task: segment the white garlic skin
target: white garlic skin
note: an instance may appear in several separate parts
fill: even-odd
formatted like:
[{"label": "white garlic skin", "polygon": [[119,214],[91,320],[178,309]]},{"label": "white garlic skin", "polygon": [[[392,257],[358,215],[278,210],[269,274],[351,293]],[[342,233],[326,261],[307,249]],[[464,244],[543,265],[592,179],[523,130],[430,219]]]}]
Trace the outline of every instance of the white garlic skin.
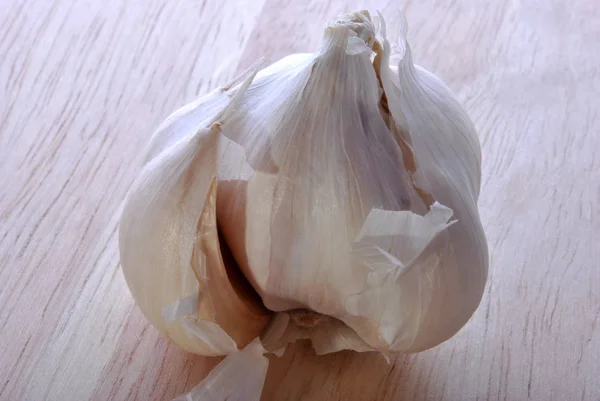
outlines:
[{"label": "white garlic skin", "polygon": [[[238,264],[268,309],[278,312],[301,308],[336,318],[331,333],[315,328],[314,337],[330,345],[336,337],[346,336],[348,347],[385,352],[415,352],[435,346],[454,335],[469,319],[480,302],[486,281],[488,262],[487,247],[477,208],[481,170],[480,147],[474,127],[447,87],[433,75],[413,65],[408,47],[399,67],[389,67],[389,48],[384,45],[380,84],[369,53],[349,46],[358,36],[371,45],[375,35],[371,23],[357,15],[358,22],[340,21],[327,29],[322,47],[314,54],[298,54],[287,57],[259,72],[230,117],[222,125],[222,135],[243,147],[250,175],[221,174],[238,158],[223,150],[220,154],[216,220]],[[416,261],[405,260],[404,255],[391,253],[396,259],[411,264],[403,271],[373,271],[352,249],[372,209],[427,215],[432,206],[418,192],[414,183],[443,207],[451,209],[449,226],[440,223],[422,235],[434,233]],[[161,127],[151,142],[148,160],[152,160],[197,127],[207,123],[230,99],[218,90],[173,114]],[[407,170],[405,156],[380,111],[381,93],[386,93],[391,116],[400,129],[409,133],[417,169],[413,175]],[[346,346],[340,344],[323,346],[320,353],[338,351]],[[409,242],[421,232],[397,232]],[[373,283],[381,280],[381,288]]]}]

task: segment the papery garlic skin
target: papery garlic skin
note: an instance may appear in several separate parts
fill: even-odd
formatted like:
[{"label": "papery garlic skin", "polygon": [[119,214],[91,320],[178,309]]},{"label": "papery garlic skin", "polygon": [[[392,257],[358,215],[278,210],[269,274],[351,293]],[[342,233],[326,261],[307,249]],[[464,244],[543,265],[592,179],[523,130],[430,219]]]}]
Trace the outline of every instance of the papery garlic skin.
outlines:
[{"label": "papery garlic skin", "polygon": [[[121,229],[121,259],[133,294],[149,319],[178,344],[193,352],[212,355],[230,352],[239,342],[211,345],[165,317],[164,311],[180,319],[178,299],[204,294],[188,264],[175,262],[174,255],[163,261],[151,252],[144,255],[133,249],[165,246],[157,235],[147,245],[141,232],[157,226],[166,233],[175,220],[181,229],[171,247],[178,247],[184,261],[200,249],[195,245],[196,223],[204,210],[216,214],[218,230],[240,268],[268,310],[278,313],[261,337],[267,351],[275,351],[297,338],[310,338],[319,354],[351,348],[358,351],[413,352],[432,347],[453,336],[466,322],[480,303],[486,279],[488,262],[487,247],[477,208],[481,171],[481,151],[474,127],[447,87],[433,75],[413,65],[408,44],[399,66],[389,66],[390,48],[384,33],[378,37],[367,13],[346,15],[329,24],[318,52],[289,56],[259,72],[248,85],[214,92],[172,114],[161,126],[150,142],[146,170],[155,165],[163,166],[176,154],[203,155],[194,166],[188,161],[185,168],[198,174],[198,193],[180,208],[170,200],[185,192],[181,173],[175,174],[170,167],[154,174],[157,185],[145,177],[133,191],[124,215],[126,229]],[[226,108],[228,113],[211,142],[187,139],[200,127],[209,127]],[[161,279],[137,288],[141,266],[151,265]],[[294,318],[296,311],[308,311],[319,317],[313,326],[300,327]],[[147,198],[159,198],[154,209],[141,216],[137,206]],[[253,327],[251,320],[239,323],[253,334],[270,318],[256,312],[261,323]],[[224,329],[213,319],[204,320],[197,316],[197,323],[219,326],[228,338],[232,328]],[[162,266],[174,265],[178,268],[159,272]],[[229,310],[236,314],[243,303]],[[207,197],[211,187],[217,195]],[[164,220],[153,221],[155,213]],[[162,208],[174,212],[167,216]]]}]

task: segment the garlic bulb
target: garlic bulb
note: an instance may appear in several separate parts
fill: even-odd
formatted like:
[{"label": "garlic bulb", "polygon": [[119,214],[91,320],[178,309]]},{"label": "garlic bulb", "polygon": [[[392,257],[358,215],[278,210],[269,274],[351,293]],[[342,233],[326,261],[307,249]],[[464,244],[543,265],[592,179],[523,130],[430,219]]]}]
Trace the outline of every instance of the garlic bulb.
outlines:
[{"label": "garlic bulb", "polygon": [[[309,338],[318,354],[348,349],[386,353],[420,351],[447,340],[465,324],[479,304],[485,284],[488,264],[487,246],[477,210],[481,170],[480,147],[474,127],[447,87],[436,77],[413,64],[410,49],[402,37],[403,53],[398,66],[390,66],[390,48],[382,16],[378,33],[368,12],[346,14],[328,25],[321,47],[313,54],[293,54],[235,84],[218,89],[175,113],[162,124],[151,140],[144,169],[132,187],[121,219],[120,243],[122,267],[132,293],[147,318],[175,343],[190,351],[205,355],[229,354],[246,346],[244,353],[262,358],[263,352],[280,352],[291,340]],[[207,378],[202,387],[223,385],[223,374]]]}]

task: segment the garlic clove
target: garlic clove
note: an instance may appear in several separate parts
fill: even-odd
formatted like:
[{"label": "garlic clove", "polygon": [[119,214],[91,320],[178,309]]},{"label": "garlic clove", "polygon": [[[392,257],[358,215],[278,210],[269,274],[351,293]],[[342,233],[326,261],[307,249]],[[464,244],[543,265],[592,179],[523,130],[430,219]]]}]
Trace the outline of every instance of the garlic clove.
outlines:
[{"label": "garlic clove", "polygon": [[191,267],[195,243],[196,227],[212,178],[216,172],[216,154],[219,132],[215,129],[201,129],[194,135],[188,135],[152,159],[144,168],[132,187],[122,214],[119,237],[122,269],[131,292],[145,316],[167,337],[188,351],[202,354],[219,355],[211,346],[188,335],[188,330],[178,320],[171,324],[163,315],[163,309],[182,299],[197,294],[199,284]]},{"label": "garlic clove", "polygon": [[[432,347],[454,335],[470,318],[481,300],[487,276],[488,262],[488,250],[477,207],[481,178],[481,150],[475,129],[465,112],[445,84],[432,74],[413,64],[410,48],[403,36],[404,53],[398,67],[382,68],[382,83],[388,98],[391,115],[404,131],[410,134],[412,148],[417,161],[416,183],[438,202],[452,209],[456,223],[449,227],[445,235],[448,242],[435,263],[438,267],[430,279],[435,280],[435,288],[428,302],[427,312],[422,318],[413,342],[408,351],[418,351]],[[389,42],[384,39],[383,65],[388,65],[390,52]]]},{"label": "garlic clove", "polygon": [[213,321],[223,329],[240,347],[244,347],[259,335],[268,322],[271,314],[263,305],[240,271],[231,253],[224,242],[220,241],[216,215],[217,203],[217,178],[214,176],[198,223],[197,236],[197,241],[192,259],[192,267],[200,285],[197,320],[206,320]]},{"label": "garlic clove", "polygon": [[277,272],[268,270],[271,256],[271,245],[270,223],[272,216],[272,207],[276,186],[278,182],[277,176],[257,172],[247,181],[242,180],[221,182],[219,193],[218,219],[223,235],[227,241],[236,260],[247,279],[263,298],[263,302],[267,302],[260,290],[265,286],[269,278],[273,279]]},{"label": "garlic clove", "polygon": [[[169,146],[156,153],[146,165],[132,187],[125,204],[121,220],[119,239],[122,269],[129,287],[141,310],[152,323],[171,340],[188,351],[205,355],[222,355],[245,345],[258,335],[269,318],[268,313],[237,274],[235,263],[220,243],[216,218],[216,203],[218,166],[227,160],[226,154],[235,154],[235,147],[228,147],[229,151],[221,149],[229,142],[221,135],[222,126],[254,77],[254,73],[247,78],[233,97],[204,128],[191,127]],[[198,301],[194,307],[194,295]]]}]

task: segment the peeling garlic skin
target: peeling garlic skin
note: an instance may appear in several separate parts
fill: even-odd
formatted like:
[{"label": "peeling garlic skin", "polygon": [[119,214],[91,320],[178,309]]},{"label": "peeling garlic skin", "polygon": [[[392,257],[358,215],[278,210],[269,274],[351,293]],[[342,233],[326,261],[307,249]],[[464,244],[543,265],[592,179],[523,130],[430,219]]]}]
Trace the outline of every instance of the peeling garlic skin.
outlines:
[{"label": "peeling garlic skin", "polygon": [[[183,140],[170,147],[170,152],[164,152],[151,160],[144,168],[136,180],[126,201],[120,224],[119,237],[120,258],[123,272],[130,290],[142,312],[162,333],[183,348],[191,352],[202,354],[217,355],[208,345],[188,337],[183,326],[179,324],[168,324],[162,314],[163,308],[177,299],[191,294],[198,286],[191,265],[193,254],[196,225],[206,194],[199,190],[185,191],[184,181],[189,167],[189,161],[196,157],[196,149]],[[203,133],[199,146],[206,152],[202,168],[209,169],[212,163],[210,149],[214,142],[207,133]],[[210,176],[205,177],[207,185]]]}]

